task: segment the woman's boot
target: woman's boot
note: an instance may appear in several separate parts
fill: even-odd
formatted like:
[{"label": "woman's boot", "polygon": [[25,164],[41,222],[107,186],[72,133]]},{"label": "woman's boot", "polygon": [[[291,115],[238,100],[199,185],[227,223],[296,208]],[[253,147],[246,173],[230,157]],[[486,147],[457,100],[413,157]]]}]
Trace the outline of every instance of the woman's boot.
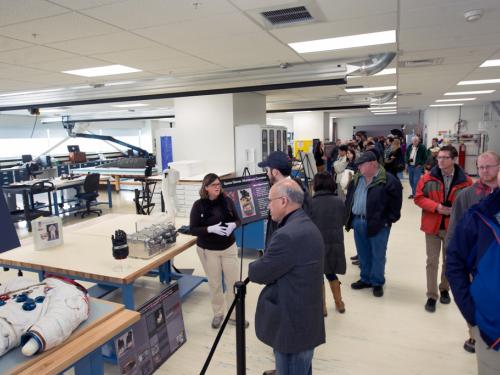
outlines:
[{"label": "woman's boot", "polygon": [[323,316],[326,317],[327,317],[328,313],[327,312],[326,300],[325,291],[325,286],[323,282],[322,295],[323,293]]},{"label": "woman's boot", "polygon": [[341,284],[339,280],[335,280],[333,281],[329,281],[330,287],[334,298],[336,309],[339,313],[344,313],[345,311],[345,305],[343,301],[342,302],[341,290],[340,286]]}]

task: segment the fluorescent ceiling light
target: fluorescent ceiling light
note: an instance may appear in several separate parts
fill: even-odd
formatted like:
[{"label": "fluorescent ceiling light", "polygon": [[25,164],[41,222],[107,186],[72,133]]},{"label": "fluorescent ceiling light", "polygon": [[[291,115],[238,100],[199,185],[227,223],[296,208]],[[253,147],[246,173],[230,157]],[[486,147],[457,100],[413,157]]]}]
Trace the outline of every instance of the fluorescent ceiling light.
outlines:
[{"label": "fluorescent ceiling light", "polygon": [[340,37],[315,40],[302,42],[291,43],[287,44],[298,53],[305,53],[325,51],[346,49],[360,47],[384,44],[392,43],[396,43],[396,30],[390,30],[388,31],[378,32]]},{"label": "fluorescent ceiling light", "polygon": [[370,112],[374,114],[379,113],[386,113],[397,112],[397,110],[388,110],[384,111],[372,111]]},{"label": "fluorescent ceiling light", "polygon": [[498,79],[491,79],[477,80],[473,80],[461,81],[456,85],[470,85],[485,84],[500,83],[500,78]]},{"label": "fluorescent ceiling light", "polygon": [[62,88],[57,88],[53,89],[49,89],[32,91],[16,92],[1,94],[0,93],[0,97],[12,96],[21,95],[34,94],[52,92],[61,91],[64,89]]},{"label": "fluorescent ceiling light", "polygon": [[436,100],[436,102],[453,102],[468,101],[472,101],[477,99],[475,98],[457,98],[455,99],[444,99]]},{"label": "fluorescent ceiling light", "polygon": [[71,89],[75,90],[84,89],[88,89],[92,87],[93,86],[88,85],[85,85],[81,86],[71,87]]},{"label": "fluorescent ceiling light", "polygon": [[114,86],[123,85],[132,84],[136,82],[137,81],[120,81],[118,82],[114,82],[106,83],[103,85],[107,87],[110,86]]},{"label": "fluorescent ceiling light", "polygon": [[[374,76],[379,76],[396,74],[396,68],[386,68],[388,69],[383,69],[383,70],[373,75]],[[349,76],[346,78],[351,79],[362,78],[366,78],[366,76]]]},{"label": "fluorescent ceiling light", "polygon": [[472,91],[454,92],[448,92],[444,94],[445,96],[462,95],[471,95],[488,94],[493,93],[497,90],[480,90],[478,91]]},{"label": "fluorescent ceiling light", "polygon": [[113,75],[131,73],[136,72],[140,72],[141,70],[121,65],[109,65],[107,66],[95,67],[75,70],[65,71],[61,72],[63,73],[81,76],[86,77],[95,77]]},{"label": "fluorescent ceiling light", "polygon": [[50,108],[44,109],[46,108],[40,108],[41,113],[43,114],[48,113],[52,113],[65,112],[66,110],[67,109],[55,108]]},{"label": "fluorescent ceiling light", "polygon": [[349,93],[358,93],[365,92],[384,91],[393,91],[397,89],[397,86],[382,86],[378,87],[373,87],[353,88],[345,88],[345,91]]},{"label": "fluorescent ceiling light", "polygon": [[370,106],[380,106],[391,105],[395,105],[398,103],[395,101],[393,102],[387,102],[382,104],[376,103],[371,103]]},{"label": "fluorescent ceiling light", "polygon": [[378,107],[372,108],[369,110],[382,110],[393,109],[397,109],[397,106],[388,106],[384,107]]},{"label": "fluorescent ceiling light", "polygon": [[396,68],[386,68],[379,72],[374,75],[375,76],[389,75],[396,74]]},{"label": "fluorescent ceiling light", "polygon": [[481,63],[480,67],[493,67],[500,66],[500,59],[495,59],[491,60],[486,60],[482,65]]},{"label": "fluorescent ceiling light", "polygon": [[450,104],[431,104],[430,107],[440,107],[457,106],[463,106],[463,103],[452,103]]},{"label": "fluorescent ceiling light", "polygon": [[395,112],[379,113],[373,113],[373,115],[388,115],[397,114],[396,110]]},{"label": "fluorescent ceiling light", "polygon": [[121,108],[125,108],[140,107],[149,106],[149,104],[143,103],[131,103],[129,104],[125,104],[113,105],[113,107]]}]

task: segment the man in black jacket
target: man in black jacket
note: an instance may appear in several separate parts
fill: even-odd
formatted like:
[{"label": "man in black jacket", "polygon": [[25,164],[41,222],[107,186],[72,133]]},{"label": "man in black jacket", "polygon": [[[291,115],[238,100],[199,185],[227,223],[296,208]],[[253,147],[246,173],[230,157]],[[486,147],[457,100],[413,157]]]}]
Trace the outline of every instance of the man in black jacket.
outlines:
[{"label": "man in black jacket", "polygon": [[288,178],[272,186],[269,195],[269,207],[273,221],[280,223],[278,229],[274,232],[263,256],[249,265],[249,277],[251,281],[266,285],[259,296],[255,319],[256,334],[259,339],[274,349],[277,374],[307,375],[312,373],[312,360],[314,348],[325,342],[325,332],[322,308],[323,304],[322,294],[324,245],[321,234],[316,226],[301,208],[303,202],[304,192],[296,183]]},{"label": "man in black jacket", "polygon": [[355,290],[373,287],[373,295],[377,297],[383,297],[383,286],[385,282],[385,267],[387,246],[391,225],[399,219],[402,203],[402,186],[398,179],[384,170],[377,162],[377,158],[373,152],[367,151],[355,160],[359,170],[349,185],[346,200],[346,230],[354,229],[354,236],[356,247],[359,257],[361,273],[360,280],[350,285]]},{"label": "man in black jacket", "polygon": [[[292,163],[288,156],[284,152],[276,151],[269,154],[268,158],[259,163],[258,166],[265,169],[271,185],[275,184],[286,179],[290,179],[296,182],[300,186],[304,193],[304,198],[302,206],[303,209],[309,217],[311,217],[312,207],[311,197],[302,183],[300,179],[291,177]],[[273,221],[269,214],[266,229],[266,236],[265,243],[268,244],[274,231],[275,231],[278,225],[275,221]]]}]

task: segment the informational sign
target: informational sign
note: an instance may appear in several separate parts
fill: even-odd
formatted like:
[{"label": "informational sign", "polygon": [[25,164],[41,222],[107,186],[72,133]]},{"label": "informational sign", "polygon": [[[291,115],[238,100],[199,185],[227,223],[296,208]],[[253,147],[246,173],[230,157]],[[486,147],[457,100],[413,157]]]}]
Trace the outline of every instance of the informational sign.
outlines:
[{"label": "informational sign", "polygon": [[266,174],[253,175],[221,180],[222,186],[226,195],[233,201],[242,224],[253,222],[260,220],[267,219],[268,211],[268,194],[270,187],[269,181]]},{"label": "informational sign", "polygon": [[10,250],[20,246],[19,238],[18,237],[14,226],[10,216],[10,212],[7,206],[3,191],[1,187],[0,188],[0,247],[0,252],[2,252]]},{"label": "informational sign", "polygon": [[121,335],[115,338],[114,343],[118,363],[121,375],[150,375],[158,368],[181,346],[186,342],[186,336],[183,319],[178,284],[173,283],[154,298],[147,302],[138,310],[141,314],[141,319]]},{"label": "informational sign", "polygon": [[61,245],[63,242],[63,230],[62,219],[57,216],[53,217],[41,217],[34,220],[32,222],[34,245],[35,250],[40,250]]},{"label": "informational sign", "polygon": [[171,136],[161,136],[160,139],[161,155],[161,159],[162,171],[167,169],[169,163],[173,161],[173,157],[172,138]]}]

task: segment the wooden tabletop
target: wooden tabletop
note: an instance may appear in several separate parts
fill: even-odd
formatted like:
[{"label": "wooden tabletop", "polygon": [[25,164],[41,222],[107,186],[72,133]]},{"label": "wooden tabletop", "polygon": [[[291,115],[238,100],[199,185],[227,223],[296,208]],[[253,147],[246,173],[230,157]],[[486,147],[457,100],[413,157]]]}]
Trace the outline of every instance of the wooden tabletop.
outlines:
[{"label": "wooden tabletop", "polygon": [[90,298],[91,307],[89,319],[85,322],[62,344],[50,350],[36,355],[32,357],[26,357],[21,354],[19,348],[15,349],[7,354],[5,358],[0,359],[2,361],[10,359],[9,357],[15,361],[16,367],[8,370],[9,374],[29,374],[38,375],[42,374],[47,375],[60,373],[89,353],[100,347],[105,343],[140,319],[140,313],[130,310],[125,310],[123,305],[101,300]]},{"label": "wooden tabletop", "polygon": [[103,216],[63,228],[63,244],[57,247],[40,250],[35,250],[31,238],[23,241],[21,247],[0,254],[0,265],[24,268],[67,275],[77,278],[121,284],[130,284],[138,278],[171,259],[196,243],[196,237],[179,234],[175,245],[162,253],[149,259],[140,259],[128,258],[124,260],[115,260],[112,255],[112,249],[111,236],[117,228],[129,233],[135,232],[135,223],[139,220],[152,220],[149,216],[130,214],[108,214]]}]

